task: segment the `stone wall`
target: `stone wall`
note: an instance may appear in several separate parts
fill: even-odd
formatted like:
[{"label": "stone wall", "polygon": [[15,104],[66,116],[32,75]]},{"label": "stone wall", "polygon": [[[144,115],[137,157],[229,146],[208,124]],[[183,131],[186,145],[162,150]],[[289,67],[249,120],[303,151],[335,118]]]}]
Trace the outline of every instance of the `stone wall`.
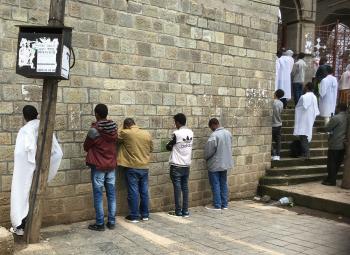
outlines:
[{"label": "stone wall", "polygon": [[[211,196],[203,154],[203,146],[210,132],[206,125],[210,117],[217,117],[234,135],[234,153],[235,167],[229,174],[230,195],[231,199],[251,197],[255,194],[258,180],[270,163],[270,147],[271,135],[270,120],[271,110],[270,104],[274,82],[277,22],[277,8],[244,0],[225,1],[221,0],[194,1],[186,0],[68,0],[66,6],[65,25],[74,27],[73,45],[77,61],[70,80],[59,83],[56,125],[57,135],[64,151],[64,157],[58,175],[50,184],[44,222],[46,224],[66,223],[93,218],[94,213],[91,196],[90,171],[85,167],[82,143],[90,124],[93,120],[93,106],[98,103],[108,104],[110,111],[110,117],[120,124],[125,117],[134,117],[138,125],[150,131],[154,139],[155,149],[150,170],[150,187],[151,207],[153,211],[171,209],[174,202],[167,161],[170,154],[163,149],[174,127],[172,116],[180,111],[188,115],[188,126],[194,130],[195,138],[190,180],[190,206],[205,204],[210,201]],[[9,201],[13,163],[13,152],[17,131],[23,124],[21,110],[26,103],[40,107],[42,81],[23,78],[15,74],[15,65],[18,24],[47,24],[49,0],[2,0],[0,6],[0,178],[0,223],[9,225]],[[117,190],[119,206],[118,211],[126,211],[124,177],[120,171]],[[278,4],[278,0],[266,0],[271,3]]]}]

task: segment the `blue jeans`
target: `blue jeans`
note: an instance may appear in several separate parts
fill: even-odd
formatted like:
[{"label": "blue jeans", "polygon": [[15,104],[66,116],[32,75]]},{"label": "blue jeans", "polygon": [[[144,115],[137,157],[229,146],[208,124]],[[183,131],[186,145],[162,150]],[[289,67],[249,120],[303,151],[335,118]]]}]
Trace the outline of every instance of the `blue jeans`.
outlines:
[{"label": "blue jeans", "polygon": [[293,84],[294,100],[296,106],[298,102],[303,93],[303,83],[293,83]]},{"label": "blue jeans", "polygon": [[213,206],[216,208],[227,208],[228,204],[228,196],[227,175],[227,171],[220,171],[214,172],[208,171],[208,175],[213,195]]},{"label": "blue jeans", "polygon": [[128,204],[130,215],[132,220],[139,219],[141,213],[141,217],[145,218],[149,217],[149,213],[148,204],[149,200],[148,189],[148,170],[144,169],[125,168],[126,170],[126,180],[128,188]]},{"label": "blue jeans", "polygon": [[[172,181],[174,189],[175,211],[176,215],[183,215],[188,214],[188,206],[189,192],[188,185],[189,171],[189,167],[179,167],[171,165],[170,168],[170,177]],[[182,193],[182,208],[180,202],[181,196],[181,191]]]},{"label": "blue jeans", "polygon": [[97,170],[95,166],[91,166],[91,176],[93,192],[94,202],[94,206],[96,213],[96,224],[100,225],[104,225],[104,220],[103,197],[103,187],[105,187],[107,197],[108,209],[108,222],[115,225],[116,207],[116,188],[115,190],[116,176],[114,168],[109,171],[101,171]]}]

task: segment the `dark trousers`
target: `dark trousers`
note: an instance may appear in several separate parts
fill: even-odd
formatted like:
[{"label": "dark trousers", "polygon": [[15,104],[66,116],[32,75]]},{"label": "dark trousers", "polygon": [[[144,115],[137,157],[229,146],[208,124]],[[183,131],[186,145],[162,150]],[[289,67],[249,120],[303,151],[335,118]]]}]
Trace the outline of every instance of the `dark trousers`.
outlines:
[{"label": "dark trousers", "polygon": [[148,169],[140,169],[126,168],[126,177],[128,192],[128,197],[127,197],[130,214],[132,220],[139,219],[141,214],[141,218],[149,218],[149,211],[148,204],[149,200],[148,187]]},{"label": "dark trousers", "polygon": [[299,100],[302,95],[303,91],[303,84],[301,83],[293,83],[293,87],[294,101],[296,106]]},{"label": "dark trousers", "polygon": [[[174,189],[175,211],[176,215],[181,215],[188,214],[188,204],[189,192],[188,185],[189,171],[189,167],[180,167],[172,165],[170,167],[170,177],[172,181]],[[182,207],[180,202],[181,198],[181,192],[182,194]]]},{"label": "dark trousers", "polygon": [[328,150],[327,168],[328,174],[327,181],[328,181],[333,184],[336,184],[337,174],[344,159],[345,154],[345,150]]},{"label": "dark trousers", "polygon": [[280,127],[272,127],[272,142],[273,140],[272,149],[272,156],[280,156],[281,144],[281,130],[282,126],[278,126]]},{"label": "dark trousers", "polygon": [[301,144],[301,149],[302,157],[310,158],[308,157],[310,157],[309,146],[308,137],[304,135],[303,135],[299,136],[299,137]]}]

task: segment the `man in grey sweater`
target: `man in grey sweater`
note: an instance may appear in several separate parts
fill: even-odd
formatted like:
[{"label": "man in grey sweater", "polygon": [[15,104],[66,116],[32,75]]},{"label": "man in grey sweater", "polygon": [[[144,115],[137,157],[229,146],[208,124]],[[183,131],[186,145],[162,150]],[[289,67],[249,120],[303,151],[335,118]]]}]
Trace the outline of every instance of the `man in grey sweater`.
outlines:
[{"label": "man in grey sweater", "polygon": [[327,179],[322,182],[323,185],[331,186],[335,186],[336,182],[337,174],[342,163],[344,159],[345,153],[345,145],[347,130],[348,121],[347,106],[344,104],[339,104],[336,108],[336,114],[328,123],[325,128],[325,131],[330,133],[328,144],[329,145],[328,152],[327,167],[328,175]]},{"label": "man in grey sweater", "polygon": [[216,118],[212,118],[209,122],[209,127],[213,132],[210,136],[205,146],[205,158],[207,163],[209,180],[211,187],[213,195],[213,205],[205,207],[208,209],[215,210],[228,209],[228,196],[227,175],[227,171],[233,167],[232,148],[232,136],[230,132],[222,127],[221,128],[219,122]]}]

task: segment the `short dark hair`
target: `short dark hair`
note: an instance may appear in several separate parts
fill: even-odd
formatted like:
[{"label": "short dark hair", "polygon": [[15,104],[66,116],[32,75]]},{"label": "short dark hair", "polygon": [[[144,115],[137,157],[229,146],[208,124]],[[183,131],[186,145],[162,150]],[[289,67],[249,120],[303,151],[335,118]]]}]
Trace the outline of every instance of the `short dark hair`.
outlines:
[{"label": "short dark hair", "polygon": [[333,74],[334,70],[333,69],[330,65],[327,65],[326,68],[328,74]]},{"label": "short dark hair", "polygon": [[275,91],[275,95],[278,99],[282,98],[285,94],[285,92],[281,89],[279,89]]},{"label": "short dark hair", "polygon": [[173,117],[175,122],[177,122],[181,125],[183,126],[186,125],[186,117],[183,113],[179,113],[177,114]]},{"label": "short dark hair", "polygon": [[24,119],[27,121],[31,121],[32,120],[37,119],[38,114],[37,110],[34,106],[30,105],[25,105],[23,108],[22,112],[23,112]]},{"label": "short dark hair", "polygon": [[104,104],[97,104],[94,110],[95,114],[96,114],[101,118],[106,118],[108,114],[108,109],[106,105]]},{"label": "short dark hair", "polygon": [[219,125],[219,120],[217,118],[213,118],[209,120],[208,126],[211,127],[213,125]]},{"label": "short dark hair", "polygon": [[126,118],[123,123],[124,128],[125,127],[129,127],[135,125],[135,121],[131,118]]},{"label": "short dark hair", "polygon": [[301,52],[298,54],[298,59],[304,59],[305,57],[305,53]]},{"label": "short dark hair", "polygon": [[344,103],[339,103],[337,106],[338,109],[342,112],[346,112],[348,110],[348,106]]},{"label": "short dark hair", "polygon": [[313,92],[314,90],[314,84],[312,82],[308,82],[305,86],[306,89],[309,89],[307,90]]}]

